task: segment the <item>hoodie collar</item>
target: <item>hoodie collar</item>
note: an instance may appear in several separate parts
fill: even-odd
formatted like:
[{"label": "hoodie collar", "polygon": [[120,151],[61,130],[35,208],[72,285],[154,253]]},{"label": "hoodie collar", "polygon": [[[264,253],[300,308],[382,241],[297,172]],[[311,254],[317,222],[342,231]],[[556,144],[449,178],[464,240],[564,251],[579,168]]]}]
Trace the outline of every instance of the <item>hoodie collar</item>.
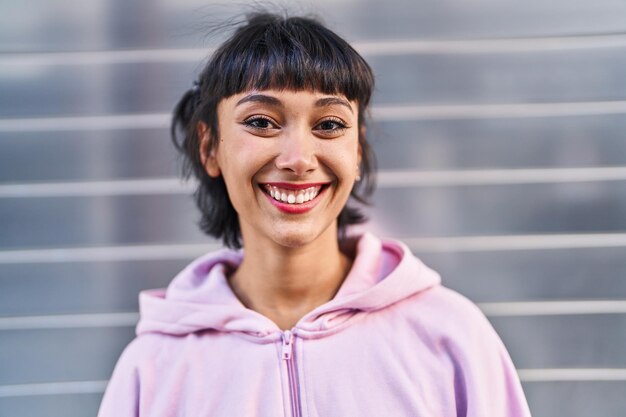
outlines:
[{"label": "hoodie collar", "polygon": [[[241,251],[221,250],[198,258],[177,275],[167,289],[147,290],[140,293],[140,308],[141,318],[137,327],[137,334],[158,333],[181,335],[207,330],[241,333],[259,341],[275,339],[280,333],[278,326],[266,317],[245,307],[234,294],[227,280],[228,272],[236,268],[241,263],[243,255]],[[382,309],[440,283],[439,275],[413,256],[403,243],[391,240],[382,241],[370,234],[366,233],[357,238],[356,256],[351,269],[334,298],[303,316],[292,330],[303,337],[320,337],[339,330],[350,323],[350,318],[360,312],[369,312]]]}]

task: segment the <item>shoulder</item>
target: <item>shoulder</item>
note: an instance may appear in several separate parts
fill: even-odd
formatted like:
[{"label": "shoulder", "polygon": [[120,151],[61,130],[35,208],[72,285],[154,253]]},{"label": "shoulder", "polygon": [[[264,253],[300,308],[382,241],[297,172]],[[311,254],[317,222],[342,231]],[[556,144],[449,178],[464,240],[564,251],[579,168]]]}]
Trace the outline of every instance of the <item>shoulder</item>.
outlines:
[{"label": "shoulder", "polygon": [[512,361],[503,342],[490,322],[477,305],[467,298],[455,291],[439,285],[428,290],[411,300],[413,305],[409,307],[412,327],[432,349],[439,355],[444,355],[458,373],[467,376],[470,380],[475,377],[479,380],[497,381],[503,378],[517,379]]},{"label": "shoulder", "polygon": [[485,316],[476,304],[465,296],[457,292],[442,285],[437,285],[424,292],[421,298],[421,302],[425,304],[430,309],[435,310],[445,316],[440,318],[463,318],[466,320],[483,320]]},{"label": "shoulder", "polygon": [[161,359],[165,351],[167,351],[167,345],[171,344],[170,336],[150,333],[137,336],[125,347],[120,355],[115,368],[115,372],[127,372],[133,370],[139,370],[148,364],[153,364]]},{"label": "shoulder", "polygon": [[416,308],[420,316],[419,322],[437,353],[444,356],[455,378],[454,384],[456,392],[457,408],[465,411],[462,415],[483,416],[530,416],[524,394],[513,362],[504,344],[487,318],[476,304],[457,292],[442,286],[437,286],[424,293],[419,303],[424,308]]},{"label": "shoulder", "polygon": [[421,327],[432,338],[454,345],[465,347],[490,344],[500,347],[501,343],[500,339],[486,316],[474,302],[457,292],[441,285],[436,285],[412,297],[408,301],[407,309],[416,325]]}]

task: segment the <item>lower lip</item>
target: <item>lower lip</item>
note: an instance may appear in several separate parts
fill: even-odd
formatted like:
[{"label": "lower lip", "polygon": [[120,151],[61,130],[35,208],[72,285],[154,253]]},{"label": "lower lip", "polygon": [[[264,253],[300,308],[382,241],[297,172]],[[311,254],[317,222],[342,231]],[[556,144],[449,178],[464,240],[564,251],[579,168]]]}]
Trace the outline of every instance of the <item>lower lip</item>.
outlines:
[{"label": "lower lip", "polygon": [[299,204],[291,204],[276,200],[268,194],[262,190],[263,193],[273,205],[281,211],[288,214],[300,214],[308,212],[316,206],[320,200],[320,198],[326,191],[327,187],[323,187],[320,191],[315,198],[307,202]]}]

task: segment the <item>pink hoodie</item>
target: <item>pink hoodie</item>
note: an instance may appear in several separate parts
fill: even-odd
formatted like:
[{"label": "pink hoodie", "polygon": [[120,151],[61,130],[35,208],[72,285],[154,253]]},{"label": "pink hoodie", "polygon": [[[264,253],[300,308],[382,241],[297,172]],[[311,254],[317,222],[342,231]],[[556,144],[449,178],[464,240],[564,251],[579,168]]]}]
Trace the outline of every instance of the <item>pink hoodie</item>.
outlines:
[{"label": "pink hoodie", "polygon": [[145,291],[140,294],[141,319],[137,327],[137,337],[124,351],[116,366],[102,401],[99,417],[225,416],[230,417],[257,416],[371,417],[389,416],[452,417],[521,417],[530,415],[518,377],[505,348],[489,323],[476,306],[460,295],[441,286],[439,276],[411,254],[403,244],[395,241],[382,241],[366,233],[358,241],[356,258],[352,268],[334,299],[308,313],[291,330],[281,331],[271,320],[243,306],[227,284],[226,272],[241,263],[242,253],[225,250],[206,255],[194,261],[175,278],[167,289]]}]

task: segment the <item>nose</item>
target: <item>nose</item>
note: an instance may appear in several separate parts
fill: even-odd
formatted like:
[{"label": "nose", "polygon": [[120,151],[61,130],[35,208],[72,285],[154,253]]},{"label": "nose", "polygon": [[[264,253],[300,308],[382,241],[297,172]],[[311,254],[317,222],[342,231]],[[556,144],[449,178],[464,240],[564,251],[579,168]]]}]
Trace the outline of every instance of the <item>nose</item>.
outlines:
[{"label": "nose", "polygon": [[318,165],[315,149],[315,140],[310,133],[302,130],[297,130],[283,136],[278,144],[279,148],[278,153],[275,159],[275,164],[278,169],[284,170],[288,170],[297,175],[303,175],[316,169]]}]

